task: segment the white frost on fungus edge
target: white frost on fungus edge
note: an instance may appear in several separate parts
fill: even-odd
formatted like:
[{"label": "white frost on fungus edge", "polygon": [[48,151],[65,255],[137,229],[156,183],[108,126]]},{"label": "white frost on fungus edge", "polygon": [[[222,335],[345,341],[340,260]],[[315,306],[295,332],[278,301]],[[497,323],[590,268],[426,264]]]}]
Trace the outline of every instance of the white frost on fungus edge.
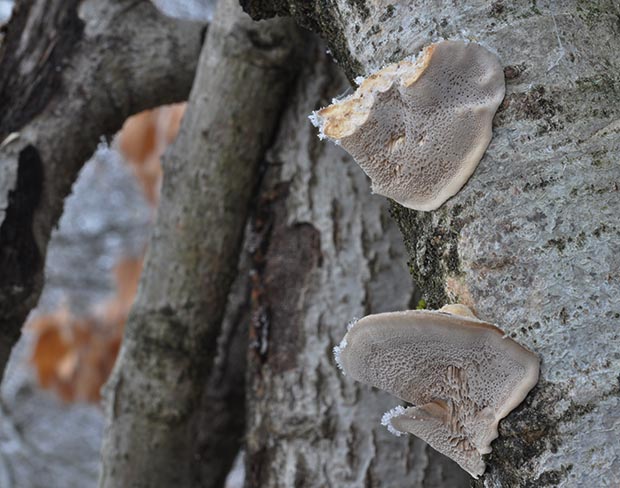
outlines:
[{"label": "white frost on fungus edge", "polygon": [[322,129],[323,124],[322,123],[322,119],[323,118],[318,115],[318,109],[317,111],[313,111],[307,118],[311,121],[312,125],[319,129],[318,137],[321,140],[325,139],[326,137]]},{"label": "white frost on fungus edge", "polygon": [[355,316],[347,325],[347,332],[351,330],[357,323],[360,319],[356,317]]},{"label": "white frost on fungus edge", "polygon": [[[343,338],[339,345],[338,345],[333,348],[333,352],[334,358],[339,369],[341,370],[342,374],[346,376],[344,369],[341,362],[341,352],[346,348],[347,344],[346,338]],[[359,320],[358,318],[353,318],[347,325],[347,332],[351,330],[353,327]]]},{"label": "white frost on fungus edge", "polygon": [[342,365],[341,360],[341,352],[346,348],[347,344],[346,338],[343,338],[339,345],[338,345],[333,348],[333,352],[334,358],[339,369],[341,370],[342,374],[346,376],[346,374]]},{"label": "white frost on fungus edge", "polygon": [[404,433],[394,428],[391,422],[392,418],[394,417],[403,415],[405,412],[405,408],[402,406],[397,406],[392,409],[384,413],[381,420],[381,425],[385,426],[390,433],[398,437],[399,437]]}]

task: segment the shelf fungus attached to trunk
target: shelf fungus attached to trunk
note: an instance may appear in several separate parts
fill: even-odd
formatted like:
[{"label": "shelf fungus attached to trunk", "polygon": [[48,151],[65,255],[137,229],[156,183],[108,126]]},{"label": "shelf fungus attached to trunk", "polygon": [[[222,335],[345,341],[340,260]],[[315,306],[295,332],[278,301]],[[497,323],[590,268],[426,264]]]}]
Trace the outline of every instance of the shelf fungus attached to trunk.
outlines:
[{"label": "shelf fungus attached to trunk", "polygon": [[414,405],[407,408],[400,406],[384,414],[382,422],[393,434],[411,433],[426,441],[435,449],[451,458],[476,479],[485,471],[485,464],[481,456],[491,452],[490,444],[498,435],[498,422],[523,401],[538,380],[539,357],[508,337],[496,326],[476,319],[467,308],[450,306],[438,311],[405,311],[371,315],[358,320],[349,330],[340,345],[334,349],[336,361],[345,373],[353,379],[388,392]]},{"label": "shelf fungus attached to trunk", "polygon": [[496,56],[479,44],[456,41],[442,41],[426,47],[416,59],[410,58],[389,65],[360,81],[354,94],[312,114],[311,120],[319,129],[319,136],[334,140],[350,153],[371,179],[373,191],[393,199],[403,206],[418,210],[434,210],[459,191],[474,171],[489,144],[492,134],[492,119],[505,94],[504,72]]}]

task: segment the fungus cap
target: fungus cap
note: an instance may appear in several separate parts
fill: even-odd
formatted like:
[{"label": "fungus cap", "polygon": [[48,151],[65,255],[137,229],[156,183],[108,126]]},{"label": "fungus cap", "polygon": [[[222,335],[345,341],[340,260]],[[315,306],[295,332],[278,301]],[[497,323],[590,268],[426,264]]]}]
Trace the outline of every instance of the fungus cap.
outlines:
[{"label": "fungus cap", "polygon": [[459,191],[472,174],[490,142],[492,134],[492,119],[504,96],[505,90],[503,69],[495,55],[479,44],[456,41],[443,41],[427,46],[416,59],[407,59],[387,66],[363,80],[354,94],[314,113],[310,118],[319,129],[321,138],[327,137],[339,144],[350,153],[370,178],[374,192],[392,198],[403,206],[418,210],[434,210]]},{"label": "fungus cap", "polygon": [[491,452],[490,444],[498,435],[497,427],[500,420],[519,404],[538,381],[539,360],[536,355],[506,336],[498,327],[477,319],[461,307],[458,314],[441,311],[408,311],[377,314],[362,318],[347,333],[339,350],[339,362],[344,372],[355,380],[386,391],[414,405],[408,409],[398,408],[384,414],[383,423],[393,432],[409,432],[428,442],[435,449],[451,458],[475,478],[483,473],[485,466],[481,455]]}]

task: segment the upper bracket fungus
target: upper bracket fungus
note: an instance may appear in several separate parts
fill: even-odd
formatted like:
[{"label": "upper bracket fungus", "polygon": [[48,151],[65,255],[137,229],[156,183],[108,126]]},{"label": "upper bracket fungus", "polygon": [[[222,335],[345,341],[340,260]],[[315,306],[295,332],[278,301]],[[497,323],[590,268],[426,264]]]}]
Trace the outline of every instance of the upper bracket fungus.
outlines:
[{"label": "upper bracket fungus", "polygon": [[340,346],[335,349],[337,361],[347,375],[358,381],[386,391],[412,404],[408,409],[400,406],[384,414],[382,422],[394,434],[409,432],[428,442],[433,448],[451,458],[476,479],[485,471],[485,465],[481,455],[491,452],[490,444],[498,435],[498,422],[521,402],[538,381],[539,357],[508,337],[496,326],[476,319],[465,306],[434,311],[418,310],[377,314],[362,318],[348,331]]},{"label": "upper bracket fungus", "polygon": [[392,198],[403,206],[418,210],[434,210],[459,191],[474,171],[489,144],[492,134],[492,119],[505,94],[504,72],[496,56],[479,44],[456,41],[442,41],[426,47],[416,59],[409,58],[387,66],[361,81],[354,94],[312,114],[311,121],[320,129],[320,138],[329,137],[348,151],[371,179],[373,192]]}]

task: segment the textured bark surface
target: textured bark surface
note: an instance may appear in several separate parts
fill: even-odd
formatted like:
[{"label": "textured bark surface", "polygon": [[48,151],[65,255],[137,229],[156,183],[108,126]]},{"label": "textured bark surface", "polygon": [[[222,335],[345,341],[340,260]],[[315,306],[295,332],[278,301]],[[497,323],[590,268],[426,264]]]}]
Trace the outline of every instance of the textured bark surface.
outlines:
[{"label": "textured bark surface", "polygon": [[615,486],[620,484],[620,396],[620,351],[618,329],[620,318],[620,164],[620,12],[615,1],[515,2],[473,1],[462,7],[453,2],[380,2],[340,0],[320,2],[245,0],[244,5],[256,17],[288,12],[323,34],[350,78],[417,52],[419,47],[438,37],[476,40],[497,53],[506,70],[507,95],[495,119],[494,137],[484,159],[464,189],[436,212],[418,213],[393,206],[393,215],[400,225],[408,249],[410,268],[430,306],[437,307],[448,301],[460,301],[473,307],[481,318],[498,324],[508,333],[542,357],[541,382],[521,406],[500,424],[500,438],[494,442],[488,472],[480,484],[486,486]]},{"label": "textured bark surface", "polygon": [[368,313],[408,308],[414,297],[413,283],[407,272],[405,250],[396,225],[389,219],[386,200],[370,195],[368,180],[351,158],[338,147],[319,141],[306,116],[345,89],[345,83],[336,66],[324,55],[324,47],[314,45],[309,51],[302,75],[284,116],[275,146],[269,153],[250,240],[254,243],[252,293],[252,332],[249,370],[246,487],[353,487],[368,486],[397,487],[456,487],[468,485],[466,473],[417,439],[390,435],[380,423],[382,413],[398,404],[397,399],[349,380],[338,371],[331,350],[344,337],[347,322]]},{"label": "textured bark surface", "polygon": [[230,287],[235,276],[248,207],[254,192],[259,163],[273,135],[293,74],[297,30],[290,20],[254,23],[233,0],[223,0],[218,6],[202,52],[198,71],[180,133],[164,163],[165,173],[158,219],[148,250],[141,286],[127,326],[123,346],[113,374],[106,388],[107,425],[103,449],[102,487],[193,486],[199,442],[193,417],[213,366],[217,339]]},{"label": "textured bark surface", "polygon": [[115,0],[111,1],[24,0],[17,3],[0,49],[0,195],[0,356],[0,376],[26,316],[37,300],[41,289],[46,249],[52,228],[56,225],[62,211],[63,201],[83,164],[93,152],[102,137],[116,132],[127,116],[144,109],[186,98],[191,86],[204,30],[203,25],[169,19],[160,14],[148,1]]},{"label": "textured bark surface", "polygon": [[230,293],[220,335],[215,362],[202,397],[200,407],[195,411],[194,428],[197,433],[195,460],[195,479],[192,485],[204,488],[218,488],[223,487],[244,440],[246,423],[245,392],[246,361],[248,342],[248,326],[250,322],[250,261],[248,252],[245,248],[241,257],[237,276]]}]

